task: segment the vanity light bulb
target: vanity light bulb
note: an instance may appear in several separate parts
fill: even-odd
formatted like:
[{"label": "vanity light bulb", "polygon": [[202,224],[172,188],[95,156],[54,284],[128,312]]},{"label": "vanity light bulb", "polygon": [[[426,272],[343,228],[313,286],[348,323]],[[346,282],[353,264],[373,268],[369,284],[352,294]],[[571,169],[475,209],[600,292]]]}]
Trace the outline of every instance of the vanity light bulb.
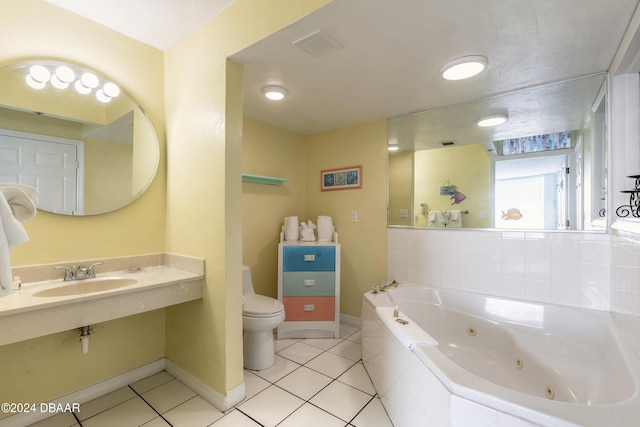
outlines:
[{"label": "vanity light bulb", "polygon": [[34,79],[31,74],[30,74],[26,76],[26,82],[31,88],[39,90],[44,88],[47,84],[43,82],[39,82]]},{"label": "vanity light bulb", "polygon": [[87,87],[84,85],[83,85],[81,80],[77,80],[79,81],[76,81],[74,86],[76,90],[77,91],[81,94],[85,95],[90,93],[91,92],[91,88]]},{"label": "vanity light bulb", "polygon": [[57,67],[55,73],[54,77],[55,77],[61,82],[67,83],[71,83],[75,78],[75,73],[70,67],[62,65]]},{"label": "vanity light bulb", "polygon": [[45,67],[41,65],[35,65],[30,68],[29,72],[33,80],[41,83],[45,83],[49,81],[51,77],[50,71]]},{"label": "vanity light bulb", "polygon": [[106,95],[103,89],[99,89],[96,93],[96,97],[99,101],[103,103],[107,103],[111,101],[112,98],[110,96]]},{"label": "vanity light bulb", "polygon": [[82,84],[86,87],[92,89],[96,88],[99,84],[99,80],[97,76],[96,75],[92,73],[87,72],[82,74],[81,79]]},{"label": "vanity light bulb", "polygon": [[60,80],[57,74],[54,74],[51,78],[51,83],[55,88],[63,90],[63,89],[67,89],[70,83]]},{"label": "vanity light bulb", "polygon": [[118,86],[114,83],[110,82],[104,84],[103,90],[106,95],[110,97],[116,97],[120,94],[120,90]]}]

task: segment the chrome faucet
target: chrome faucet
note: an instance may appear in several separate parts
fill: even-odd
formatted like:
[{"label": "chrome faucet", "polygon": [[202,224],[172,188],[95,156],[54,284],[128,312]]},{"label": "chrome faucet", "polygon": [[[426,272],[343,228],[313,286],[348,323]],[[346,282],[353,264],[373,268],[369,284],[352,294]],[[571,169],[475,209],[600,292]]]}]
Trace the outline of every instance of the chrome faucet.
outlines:
[{"label": "chrome faucet", "polygon": [[385,290],[389,288],[398,286],[400,284],[395,280],[391,281],[383,281],[380,285],[374,284],[371,291],[373,294],[377,294],[380,292],[384,292]]},{"label": "chrome faucet", "polygon": [[87,279],[95,278],[95,267],[99,265],[103,265],[103,262],[92,263],[89,267],[83,266],[85,265],[78,266],[75,272],[70,268],[65,266],[59,266],[53,267],[56,269],[65,269],[64,281],[82,280]]},{"label": "chrome faucet", "polygon": [[395,280],[391,280],[393,281],[383,281],[378,290],[382,292],[392,287],[395,287],[399,285],[399,283]]}]

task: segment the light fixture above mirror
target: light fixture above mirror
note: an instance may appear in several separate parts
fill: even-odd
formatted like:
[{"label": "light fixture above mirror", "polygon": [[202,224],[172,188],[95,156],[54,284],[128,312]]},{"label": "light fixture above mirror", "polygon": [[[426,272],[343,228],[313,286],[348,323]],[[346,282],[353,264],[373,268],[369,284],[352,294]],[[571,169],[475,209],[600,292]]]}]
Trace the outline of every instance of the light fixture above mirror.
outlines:
[{"label": "light fixture above mirror", "polygon": [[[24,183],[40,189],[37,208],[50,212],[68,215],[92,215],[114,211],[130,203],[144,193],[153,180],[159,163],[160,149],[155,129],[142,107],[112,79],[89,67],[57,60],[30,60],[0,68],[0,151],[7,155],[7,161],[0,164],[0,181]],[[22,159],[19,163],[11,159]]]},{"label": "light fixture above mirror", "polygon": [[53,61],[43,61],[41,62],[33,61],[33,65],[29,66],[25,78],[27,85],[33,89],[40,90],[44,89],[49,82],[55,88],[59,90],[65,90],[72,85],[79,94],[87,95],[94,92],[97,99],[103,103],[107,103],[120,94],[120,89],[117,84],[101,78],[93,71],[86,68],[68,64],[60,64]]}]

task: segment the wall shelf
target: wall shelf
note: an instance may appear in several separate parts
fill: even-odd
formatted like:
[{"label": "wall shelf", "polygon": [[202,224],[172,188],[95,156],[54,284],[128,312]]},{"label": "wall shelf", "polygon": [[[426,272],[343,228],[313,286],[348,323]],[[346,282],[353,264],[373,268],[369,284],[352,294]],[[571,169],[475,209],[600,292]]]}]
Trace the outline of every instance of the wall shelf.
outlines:
[{"label": "wall shelf", "polygon": [[270,185],[274,185],[281,186],[283,183],[288,181],[288,179],[275,177],[257,175],[244,173],[242,175],[242,181],[245,182],[261,184]]}]

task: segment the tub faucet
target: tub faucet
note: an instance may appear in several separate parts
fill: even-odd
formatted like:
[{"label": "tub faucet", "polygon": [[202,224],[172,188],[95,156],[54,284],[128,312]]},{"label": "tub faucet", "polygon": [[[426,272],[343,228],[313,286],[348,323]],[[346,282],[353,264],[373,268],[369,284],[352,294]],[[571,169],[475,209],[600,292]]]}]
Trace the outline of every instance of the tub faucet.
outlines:
[{"label": "tub faucet", "polygon": [[65,266],[57,266],[53,268],[57,269],[65,269],[64,281],[82,280],[86,279],[95,278],[95,267],[99,265],[103,265],[103,262],[99,262],[92,264],[88,267],[84,266],[85,265],[78,266],[75,272],[70,268]]},{"label": "tub faucet", "polygon": [[383,281],[381,285],[380,285],[378,289],[382,292],[389,288],[398,286],[400,284],[395,280],[391,281]]}]

